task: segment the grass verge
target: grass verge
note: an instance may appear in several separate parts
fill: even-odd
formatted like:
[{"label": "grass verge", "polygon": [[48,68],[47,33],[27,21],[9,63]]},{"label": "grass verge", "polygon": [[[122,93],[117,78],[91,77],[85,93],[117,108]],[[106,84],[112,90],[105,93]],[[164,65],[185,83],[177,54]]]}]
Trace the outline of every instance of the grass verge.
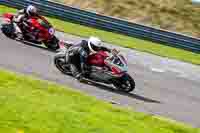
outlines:
[{"label": "grass verge", "polygon": [[[171,47],[155,43],[148,41],[146,41],[123,35],[105,31],[92,28],[68,22],[53,18],[48,18],[49,21],[59,30],[72,34],[76,35],[81,36],[87,37],[91,35],[99,36],[103,41],[117,45],[124,47],[130,48],[154,54],[161,56],[179,60],[191,63],[200,65],[200,54],[193,53],[188,51]],[[0,14],[8,12],[16,12],[16,9],[15,9],[0,5]]]},{"label": "grass verge", "polygon": [[199,133],[199,129],[190,127],[183,124],[178,123],[174,121],[161,118],[149,115],[146,115],[142,113],[134,112],[117,107],[115,107],[110,104],[103,102],[101,102],[92,97],[87,96],[71,89],[48,82],[21,75],[16,75],[15,73],[4,71],[6,70],[0,70],[0,104],[1,108],[0,113],[0,132],[5,133],[14,133],[18,132],[31,133],[67,133],[65,132],[74,133],[135,133]]}]

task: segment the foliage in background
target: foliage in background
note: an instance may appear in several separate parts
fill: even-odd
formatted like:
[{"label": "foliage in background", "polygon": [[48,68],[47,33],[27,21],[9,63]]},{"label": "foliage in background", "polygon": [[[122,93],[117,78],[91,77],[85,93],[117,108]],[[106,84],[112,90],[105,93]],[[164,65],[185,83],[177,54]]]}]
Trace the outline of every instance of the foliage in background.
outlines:
[{"label": "foliage in background", "polygon": [[106,15],[117,17],[124,19],[126,19],[133,22],[137,22],[169,30],[174,31],[181,32],[185,34],[192,35],[198,37],[200,37],[200,16],[199,18],[200,10],[200,5],[196,5],[192,4],[191,0],[83,0],[53,0],[55,1],[83,9],[97,12]]}]

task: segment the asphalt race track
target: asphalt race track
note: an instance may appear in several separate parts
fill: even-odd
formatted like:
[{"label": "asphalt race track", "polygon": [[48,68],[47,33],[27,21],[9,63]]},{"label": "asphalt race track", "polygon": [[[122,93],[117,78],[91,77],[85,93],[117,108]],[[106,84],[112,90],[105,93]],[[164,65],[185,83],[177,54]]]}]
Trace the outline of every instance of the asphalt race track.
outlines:
[{"label": "asphalt race track", "polygon": [[[44,48],[23,44],[7,38],[0,32],[0,67],[10,70],[26,74],[33,75],[42,79],[49,80],[75,88],[90,95],[96,96],[99,99],[114,103],[121,106],[128,106],[140,111],[152,114],[160,115],[190,124],[195,127],[200,127],[200,66],[197,66],[165,58],[163,58],[153,55],[118,47],[126,56],[128,58],[130,75],[133,76],[136,82],[136,90],[130,94],[126,94],[114,91],[112,87],[108,87],[100,84],[91,85],[80,83],[71,77],[61,74],[55,67],[52,60],[55,53],[49,51]],[[70,35],[63,35],[61,32],[56,34],[61,38],[71,41],[80,41],[81,38]]]}]

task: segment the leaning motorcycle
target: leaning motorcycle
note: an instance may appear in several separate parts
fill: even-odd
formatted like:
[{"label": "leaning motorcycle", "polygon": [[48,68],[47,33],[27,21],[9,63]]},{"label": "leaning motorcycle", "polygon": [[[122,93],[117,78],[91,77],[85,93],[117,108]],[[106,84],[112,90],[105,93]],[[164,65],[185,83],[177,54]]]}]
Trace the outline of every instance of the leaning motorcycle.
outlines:
[{"label": "leaning motorcycle", "polygon": [[[52,50],[56,50],[60,48],[59,45],[59,41],[55,35],[54,36],[55,31],[53,27],[48,24],[43,20],[38,18],[32,17],[25,22],[18,24],[22,32],[23,37],[23,41],[31,42],[37,44],[43,44],[48,48]],[[14,15],[9,13],[5,13],[4,15],[3,13],[3,23],[1,27],[2,32],[8,37],[14,39],[18,36],[16,35],[15,34],[15,28],[13,20]],[[37,34],[33,34],[36,33],[37,31]]]},{"label": "leaning motorcycle", "polygon": [[[104,51],[100,51],[94,55],[90,55],[88,58],[88,63],[91,67],[90,72],[83,78],[97,82],[99,82],[107,84],[112,84],[117,89],[124,92],[130,92],[134,90],[135,88],[135,82],[133,78],[127,73],[128,69],[128,67],[126,59],[120,54],[112,54]],[[72,74],[70,70],[69,63],[65,60],[67,52],[67,48],[69,48],[68,44],[64,46],[68,47],[60,50],[54,57],[54,63],[58,70],[65,74],[69,75],[73,75]],[[102,57],[104,61],[104,65],[102,66],[97,66],[93,64],[93,63],[95,59],[94,57],[97,56],[97,55]]]}]

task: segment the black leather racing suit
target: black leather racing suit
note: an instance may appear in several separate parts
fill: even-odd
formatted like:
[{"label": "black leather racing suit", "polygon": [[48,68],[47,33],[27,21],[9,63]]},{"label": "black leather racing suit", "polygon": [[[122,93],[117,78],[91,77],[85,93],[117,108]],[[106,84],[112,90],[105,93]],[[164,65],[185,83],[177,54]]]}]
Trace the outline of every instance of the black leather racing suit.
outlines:
[{"label": "black leather racing suit", "polygon": [[[89,67],[86,62],[88,57],[90,53],[90,50],[88,46],[88,41],[84,40],[82,40],[81,43],[80,43],[69,48],[68,51],[66,58],[66,61],[70,63],[70,66],[73,76],[78,79],[82,78],[87,71]],[[99,51],[101,50],[111,52],[111,50],[105,47],[95,47],[93,44],[92,46],[95,51]]]}]

